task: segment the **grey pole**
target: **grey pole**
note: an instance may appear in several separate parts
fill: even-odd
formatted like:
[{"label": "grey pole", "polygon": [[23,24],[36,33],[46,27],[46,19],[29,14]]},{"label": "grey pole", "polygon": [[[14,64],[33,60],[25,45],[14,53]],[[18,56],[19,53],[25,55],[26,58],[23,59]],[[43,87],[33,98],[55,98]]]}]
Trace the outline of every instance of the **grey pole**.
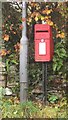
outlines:
[{"label": "grey pole", "polygon": [[[20,102],[25,102],[27,99],[27,90],[28,86],[27,73],[27,63],[28,49],[28,40],[26,34],[26,21],[24,21],[23,23],[22,21],[23,28],[22,33],[22,37],[20,41],[21,46],[20,49]],[[22,0],[22,18],[26,18],[26,2]]]}]

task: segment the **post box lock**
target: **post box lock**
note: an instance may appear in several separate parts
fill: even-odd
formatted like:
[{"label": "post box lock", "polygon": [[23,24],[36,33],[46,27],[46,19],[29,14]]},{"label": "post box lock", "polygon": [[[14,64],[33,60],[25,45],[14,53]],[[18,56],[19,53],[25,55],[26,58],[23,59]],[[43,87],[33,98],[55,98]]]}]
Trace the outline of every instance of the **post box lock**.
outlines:
[{"label": "post box lock", "polygon": [[34,28],[34,34],[35,48],[35,61],[42,62],[44,62],[52,60],[53,56],[54,46],[52,36],[52,30],[50,26],[51,25],[45,24],[36,24]]}]

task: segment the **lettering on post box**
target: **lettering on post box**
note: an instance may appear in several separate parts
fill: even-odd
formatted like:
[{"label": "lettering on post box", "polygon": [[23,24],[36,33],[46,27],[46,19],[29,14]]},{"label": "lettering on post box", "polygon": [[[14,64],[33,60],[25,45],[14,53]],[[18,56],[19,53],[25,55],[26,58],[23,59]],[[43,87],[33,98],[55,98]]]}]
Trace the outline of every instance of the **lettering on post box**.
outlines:
[{"label": "lettering on post box", "polygon": [[41,39],[40,43],[39,44],[39,55],[46,55],[46,42],[45,44],[44,39]]}]

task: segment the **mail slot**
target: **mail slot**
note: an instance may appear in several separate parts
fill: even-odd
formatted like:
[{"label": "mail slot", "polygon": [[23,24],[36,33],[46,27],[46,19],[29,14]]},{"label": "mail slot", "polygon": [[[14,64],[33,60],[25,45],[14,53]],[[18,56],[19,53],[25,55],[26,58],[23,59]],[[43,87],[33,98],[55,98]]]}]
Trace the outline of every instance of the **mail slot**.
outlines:
[{"label": "mail slot", "polygon": [[50,61],[52,60],[54,51],[54,45],[52,37],[52,29],[50,25],[46,24],[35,24],[34,29],[34,34],[35,48],[35,61],[39,62],[43,62]]}]

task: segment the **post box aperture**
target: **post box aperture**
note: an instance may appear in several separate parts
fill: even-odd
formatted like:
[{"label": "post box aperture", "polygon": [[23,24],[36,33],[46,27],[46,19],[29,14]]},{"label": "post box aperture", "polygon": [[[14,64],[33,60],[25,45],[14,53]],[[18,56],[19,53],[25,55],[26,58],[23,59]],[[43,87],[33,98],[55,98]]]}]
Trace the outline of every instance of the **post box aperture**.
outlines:
[{"label": "post box aperture", "polygon": [[53,50],[54,52],[54,45],[52,37],[52,30],[50,25],[46,24],[35,24],[34,30],[34,34],[35,48],[35,61],[40,62],[42,62],[51,61],[53,57],[53,52],[54,54]]}]

